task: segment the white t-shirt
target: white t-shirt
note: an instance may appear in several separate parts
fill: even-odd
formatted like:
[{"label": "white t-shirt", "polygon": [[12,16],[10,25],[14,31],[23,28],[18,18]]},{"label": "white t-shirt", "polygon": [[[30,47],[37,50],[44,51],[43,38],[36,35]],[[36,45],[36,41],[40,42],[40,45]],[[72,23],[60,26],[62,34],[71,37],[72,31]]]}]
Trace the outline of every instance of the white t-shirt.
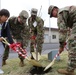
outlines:
[{"label": "white t-shirt", "polygon": [[0,37],[1,35],[2,24],[0,24]]}]

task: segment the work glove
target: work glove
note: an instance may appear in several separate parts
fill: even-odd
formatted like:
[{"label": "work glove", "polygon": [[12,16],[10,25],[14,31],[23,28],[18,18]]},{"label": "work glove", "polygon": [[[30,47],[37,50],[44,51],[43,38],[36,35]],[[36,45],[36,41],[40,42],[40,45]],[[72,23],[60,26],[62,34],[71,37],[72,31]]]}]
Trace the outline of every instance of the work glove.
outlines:
[{"label": "work glove", "polygon": [[21,47],[21,43],[13,43],[8,46],[13,50],[16,51],[17,48],[20,47]]},{"label": "work glove", "polygon": [[13,50],[16,51],[16,47],[17,47],[16,43],[13,43],[8,46]]}]

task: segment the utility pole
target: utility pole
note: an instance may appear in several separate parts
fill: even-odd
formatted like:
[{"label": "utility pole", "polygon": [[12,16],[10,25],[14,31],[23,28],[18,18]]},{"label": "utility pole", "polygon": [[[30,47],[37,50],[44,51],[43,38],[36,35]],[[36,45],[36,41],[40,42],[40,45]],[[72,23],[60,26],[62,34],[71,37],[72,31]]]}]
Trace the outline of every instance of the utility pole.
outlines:
[{"label": "utility pole", "polygon": [[[49,17],[49,43],[51,43],[51,27],[50,16]],[[50,0],[49,1],[49,7],[50,5]]]},{"label": "utility pole", "polygon": [[41,5],[38,16],[40,16],[41,11],[42,7],[42,5]]}]

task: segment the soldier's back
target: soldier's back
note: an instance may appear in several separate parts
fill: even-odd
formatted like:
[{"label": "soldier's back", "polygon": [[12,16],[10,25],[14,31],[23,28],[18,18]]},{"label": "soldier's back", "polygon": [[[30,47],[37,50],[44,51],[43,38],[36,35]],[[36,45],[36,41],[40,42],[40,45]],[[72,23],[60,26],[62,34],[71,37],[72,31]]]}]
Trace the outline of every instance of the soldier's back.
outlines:
[{"label": "soldier's back", "polygon": [[8,21],[9,23],[9,24],[12,34],[14,37],[14,38],[18,39],[16,38],[21,38],[20,34],[22,29],[21,28],[20,26],[23,26],[19,23],[18,22],[17,17],[13,17],[15,16],[11,17],[10,17]]}]

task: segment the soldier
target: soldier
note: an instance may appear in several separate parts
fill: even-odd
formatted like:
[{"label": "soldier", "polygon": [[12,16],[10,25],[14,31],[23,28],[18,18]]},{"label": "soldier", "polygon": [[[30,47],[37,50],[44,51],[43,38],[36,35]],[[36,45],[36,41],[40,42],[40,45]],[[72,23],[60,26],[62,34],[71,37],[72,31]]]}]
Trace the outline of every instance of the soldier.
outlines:
[{"label": "soldier", "polygon": [[42,45],[44,41],[43,42],[44,38],[44,28],[43,30],[44,23],[43,19],[37,16],[37,12],[38,10],[34,8],[32,8],[31,11],[31,15],[28,20],[28,24],[30,33],[30,48],[31,58],[33,58],[32,53],[33,51],[34,53],[34,47],[38,46],[36,47],[38,48],[36,48],[39,53],[41,54],[42,49]]},{"label": "soldier", "polygon": [[[19,15],[18,17],[14,17],[14,16],[9,18],[8,22],[10,26],[11,32],[14,40],[15,38],[16,40],[16,41],[21,43],[22,44],[22,48],[25,49],[27,47],[28,43],[28,36],[29,38],[28,34],[29,35],[28,31],[29,33],[28,29],[28,25],[27,27],[26,21],[28,17],[29,16],[27,11],[23,10],[22,10]],[[8,49],[10,48],[6,47],[6,48],[5,52],[6,50],[3,60],[3,65],[7,64],[6,63],[6,60],[8,57],[9,50]],[[19,55],[20,62],[20,66],[23,67],[24,65],[24,58],[23,57]],[[7,54],[6,55],[6,53],[7,53]]]},{"label": "soldier", "polygon": [[71,34],[70,32],[68,43],[68,49],[69,47],[68,52],[69,58],[68,56],[69,60],[68,58],[68,64],[66,69],[59,69],[58,72],[62,74],[69,75],[75,75],[74,72],[74,71],[76,67],[76,6],[68,6],[61,9],[60,9],[56,6],[51,5],[50,7],[49,5],[48,12],[49,16],[50,14],[50,18],[53,17],[57,18],[57,22],[59,30],[59,35],[60,33],[59,38],[60,47],[59,52],[61,53],[64,49],[64,43],[65,45],[67,35],[68,27],[71,29]]}]

